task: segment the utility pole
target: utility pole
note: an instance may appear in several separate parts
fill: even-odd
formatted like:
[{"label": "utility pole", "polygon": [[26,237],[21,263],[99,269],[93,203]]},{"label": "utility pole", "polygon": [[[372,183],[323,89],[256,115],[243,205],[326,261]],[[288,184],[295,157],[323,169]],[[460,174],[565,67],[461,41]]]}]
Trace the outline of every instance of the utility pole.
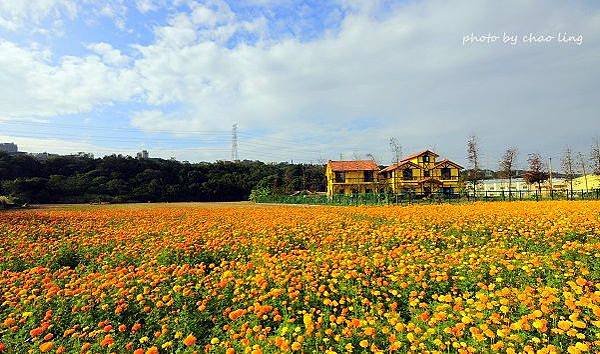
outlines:
[{"label": "utility pole", "polygon": [[235,162],[239,161],[238,150],[238,138],[237,131],[238,127],[237,123],[232,125],[232,135],[231,156],[231,160]]},{"label": "utility pole", "polygon": [[552,175],[552,166],[551,164],[552,160],[550,156],[549,158],[549,182],[551,192],[553,188]]}]

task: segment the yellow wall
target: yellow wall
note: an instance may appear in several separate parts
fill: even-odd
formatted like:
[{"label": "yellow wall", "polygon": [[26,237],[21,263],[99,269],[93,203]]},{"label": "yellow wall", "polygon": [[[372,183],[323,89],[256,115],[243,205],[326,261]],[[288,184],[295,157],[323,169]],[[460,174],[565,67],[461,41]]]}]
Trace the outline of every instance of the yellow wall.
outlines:
[{"label": "yellow wall", "polygon": [[[437,158],[435,155],[429,154],[429,162],[423,162],[423,154],[412,159],[409,161],[421,167],[417,168],[413,166],[403,166],[391,172],[391,177],[387,179],[387,186],[395,193],[399,193],[403,191],[403,189],[409,188],[418,193],[424,193],[424,186],[431,187],[433,192],[440,190],[445,187],[451,187],[457,190],[459,186],[459,179],[460,171],[457,167],[450,166],[450,177],[456,179],[446,180],[441,180],[441,168],[433,168],[436,163]],[[442,185],[432,184],[418,184],[417,181],[425,178],[425,171],[430,170],[430,177],[436,178],[442,182]],[[404,168],[411,168],[413,173],[413,181],[408,181],[403,179],[403,172]]]},{"label": "yellow wall", "polygon": [[373,171],[373,182],[364,182],[364,171],[345,171],[345,183],[335,183],[335,172],[331,170],[329,164],[326,169],[327,183],[327,195],[330,197],[337,194],[341,194],[339,190],[343,189],[345,195],[351,195],[354,189],[360,194],[367,193],[369,189],[371,194],[378,192],[377,175],[377,171]]},{"label": "yellow wall", "polygon": [[[440,191],[445,187],[449,187],[454,188],[454,192],[458,192],[460,170],[452,165],[449,166],[451,178],[456,178],[449,180],[441,180],[441,168],[433,168],[437,161],[437,157],[433,154],[429,154],[429,162],[423,162],[423,154],[412,159],[409,161],[420,167],[412,165],[404,166],[389,172],[390,176],[386,178],[374,171],[374,183],[363,182],[364,175],[364,171],[346,171],[346,183],[335,183],[335,174],[331,169],[329,163],[326,168],[327,184],[327,195],[331,197],[336,194],[340,194],[340,190],[344,188],[344,194],[351,195],[354,188],[359,193],[366,193],[368,188],[373,192],[377,192],[382,183],[388,191],[395,193],[401,193],[405,189],[410,189],[417,193],[424,193],[424,187],[431,187],[432,192]],[[441,181],[441,184],[434,183],[420,184],[417,182],[425,177],[423,172],[427,170],[431,171],[429,176]],[[411,168],[413,180],[403,180],[403,172],[404,168]]]},{"label": "yellow wall", "polygon": [[[585,181],[587,176],[587,189],[589,190],[596,189],[600,189],[600,176],[598,175],[593,175],[587,174],[589,175],[579,177],[574,179],[573,182],[573,189],[576,190],[585,190],[586,188],[586,183]],[[566,184],[569,185],[568,189],[569,187],[570,189],[569,183]]]}]

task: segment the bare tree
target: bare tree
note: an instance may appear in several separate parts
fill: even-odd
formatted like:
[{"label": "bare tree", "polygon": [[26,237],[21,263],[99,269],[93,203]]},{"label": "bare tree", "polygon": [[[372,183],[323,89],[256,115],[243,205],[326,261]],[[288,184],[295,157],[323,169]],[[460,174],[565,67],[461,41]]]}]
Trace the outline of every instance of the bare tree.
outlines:
[{"label": "bare tree", "polygon": [[580,151],[578,154],[578,158],[583,175],[585,183],[585,187],[587,193],[588,190],[588,184],[586,166],[585,159],[582,153]]},{"label": "bare tree", "polygon": [[375,157],[372,153],[368,153],[367,152],[366,157],[374,162],[377,162],[377,159]]},{"label": "bare tree", "polygon": [[514,173],[514,169],[518,152],[517,147],[511,147],[506,150],[502,158],[499,163],[502,174],[505,178],[508,178],[509,182],[508,188],[509,190],[509,200],[512,194],[512,180]]},{"label": "bare tree", "polygon": [[538,153],[529,154],[528,162],[529,166],[529,170],[525,173],[524,178],[529,184],[534,184],[535,182],[538,186],[538,190],[541,196],[541,183],[549,178],[548,172],[544,171],[544,165],[541,157]]},{"label": "bare tree", "polygon": [[590,156],[592,162],[592,166],[594,174],[599,175],[600,175],[600,137],[596,137],[593,142],[592,144]]},{"label": "bare tree", "polygon": [[476,195],[476,186],[479,180],[480,174],[480,164],[479,157],[480,153],[479,149],[478,140],[475,135],[471,135],[467,141],[467,159],[469,163],[470,168],[467,175],[467,180],[472,182],[473,186],[473,191]]},{"label": "bare tree", "polygon": [[573,180],[575,177],[575,163],[572,150],[568,145],[565,149],[561,162],[562,169],[565,176],[565,180],[570,183],[570,189],[571,197],[573,194]]},{"label": "bare tree", "polygon": [[393,155],[393,163],[394,163],[398,164],[402,155],[402,147],[399,142],[399,140],[395,137],[391,137],[389,141],[390,149],[392,151]]}]

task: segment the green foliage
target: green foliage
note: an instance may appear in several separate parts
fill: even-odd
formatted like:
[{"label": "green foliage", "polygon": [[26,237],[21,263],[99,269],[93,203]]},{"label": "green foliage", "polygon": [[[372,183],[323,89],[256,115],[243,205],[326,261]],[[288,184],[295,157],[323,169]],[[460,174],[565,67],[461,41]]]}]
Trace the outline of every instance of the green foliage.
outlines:
[{"label": "green foliage", "polygon": [[67,267],[72,269],[76,268],[79,264],[86,263],[85,257],[77,250],[72,247],[68,246],[63,246],[57,253],[51,265],[51,269],[61,269],[59,268]]},{"label": "green foliage", "polygon": [[257,188],[252,190],[249,197],[249,200],[255,202],[260,202],[266,200],[271,195],[271,191],[267,188],[261,187],[262,188]]},{"label": "green foliage", "polygon": [[261,190],[265,189],[277,194],[289,194],[297,190],[324,191],[326,183],[323,165],[277,163],[266,164],[262,162],[245,160],[237,162],[219,161],[212,163],[203,162],[194,164],[162,159],[149,159],[139,160],[128,156],[114,155],[98,158],[87,155],[81,156],[57,156],[42,160],[28,155],[18,155],[14,156],[0,153],[0,193],[19,199],[24,203],[95,203],[205,201],[234,201],[247,200],[253,189]]}]

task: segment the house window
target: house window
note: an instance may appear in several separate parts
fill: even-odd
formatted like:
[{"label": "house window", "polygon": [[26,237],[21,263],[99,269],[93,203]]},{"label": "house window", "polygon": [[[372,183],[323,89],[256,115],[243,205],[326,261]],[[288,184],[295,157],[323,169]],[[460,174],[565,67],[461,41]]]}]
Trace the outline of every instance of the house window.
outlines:
[{"label": "house window", "polygon": [[424,155],[422,158],[423,162],[429,162],[429,155]]},{"label": "house window", "polygon": [[441,178],[445,180],[447,180],[451,179],[451,169],[446,167],[441,169]]},{"label": "house window", "polygon": [[335,172],[335,182],[338,183],[344,183],[345,181],[345,173],[343,172]]},{"label": "house window", "polygon": [[367,182],[372,182],[373,180],[373,171],[364,171],[364,181]]},{"label": "house window", "polygon": [[412,170],[409,168],[407,168],[403,170],[403,179],[406,180],[412,180]]},{"label": "house window", "polygon": [[424,177],[430,177],[430,172],[429,170],[425,170],[424,173]]}]

